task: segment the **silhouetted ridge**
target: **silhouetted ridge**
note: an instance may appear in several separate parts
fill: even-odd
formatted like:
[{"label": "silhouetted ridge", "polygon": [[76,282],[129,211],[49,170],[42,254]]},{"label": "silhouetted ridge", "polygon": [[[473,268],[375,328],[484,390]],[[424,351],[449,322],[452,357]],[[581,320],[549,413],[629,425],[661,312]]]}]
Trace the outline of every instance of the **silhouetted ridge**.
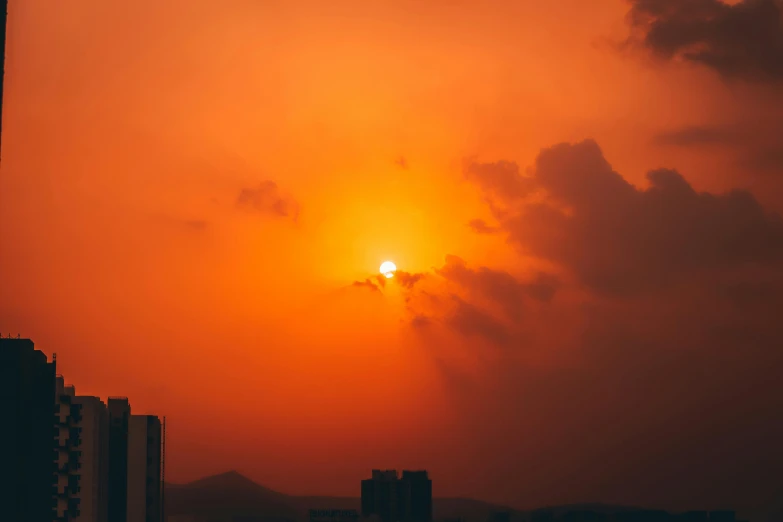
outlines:
[{"label": "silhouetted ridge", "polygon": [[634,511],[635,512],[644,510],[643,508],[632,506],[626,506],[597,503],[578,503],[574,504],[569,504],[545,507],[536,509],[536,511],[550,511],[558,517],[570,512],[592,512],[602,514],[610,514]]},{"label": "silhouetted ridge", "polygon": [[[166,484],[166,502],[168,515],[195,515],[207,520],[230,520],[247,516],[271,522],[307,522],[308,509],[360,509],[360,497],[299,496],[283,494],[258,484],[236,471],[230,471],[183,484]],[[510,514],[510,522],[522,522],[530,519],[531,512],[514,509],[474,499],[461,497],[443,498],[434,497],[433,502],[434,520],[440,521],[462,519],[468,522],[486,522],[496,513],[505,512]],[[601,516],[614,514],[647,511],[637,507],[594,503],[586,503],[544,507],[533,511],[548,511],[558,520],[580,520],[580,516]]]},{"label": "silhouetted ridge", "polygon": [[182,485],[173,485],[167,484],[166,493],[167,514],[172,515],[184,514],[246,516],[263,517],[270,520],[297,520],[301,518],[296,509],[289,504],[287,496],[264,487],[235,471],[223,473],[207,477]]},{"label": "silhouetted ridge", "polygon": [[226,472],[202,478],[183,485],[181,487],[194,488],[242,489],[249,489],[257,491],[263,491],[273,495],[283,495],[256,483],[235,470],[231,470]]}]

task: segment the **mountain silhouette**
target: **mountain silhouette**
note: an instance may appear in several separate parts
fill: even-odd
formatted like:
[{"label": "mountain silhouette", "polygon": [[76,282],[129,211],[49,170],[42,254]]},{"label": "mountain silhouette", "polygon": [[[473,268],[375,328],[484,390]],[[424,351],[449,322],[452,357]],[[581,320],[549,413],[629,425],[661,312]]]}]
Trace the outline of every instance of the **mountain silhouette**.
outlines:
[{"label": "mountain silhouette", "polygon": [[[306,522],[309,509],[351,509],[360,510],[361,502],[359,497],[298,496],[281,493],[260,485],[234,470],[221,474],[210,476],[185,484],[166,484],[166,504],[167,514],[175,517],[185,515],[195,522],[230,521],[250,517],[255,521],[260,520],[271,522]],[[529,512],[468,498],[437,498],[433,499],[433,520],[441,520],[461,518],[469,522],[486,522],[494,512],[510,512],[512,522],[529,519]],[[568,511],[588,510],[603,513],[608,513],[639,509],[631,507],[597,504],[577,504],[564,506],[546,507],[558,516]]]},{"label": "mountain silhouette", "polygon": [[291,504],[287,496],[259,485],[236,471],[229,472],[207,477],[182,485],[166,484],[165,497],[167,515],[196,515],[211,520],[231,519],[242,516],[251,517],[261,517],[268,520],[294,521],[301,520],[301,514]]},{"label": "mountain silhouette", "polygon": [[[240,517],[259,517],[259,519],[297,522],[306,521],[309,509],[351,509],[360,510],[361,502],[360,497],[305,496],[286,495],[260,485],[236,471],[230,471],[183,484],[165,483],[165,498],[167,516],[190,515],[195,520],[229,520]],[[471,521],[485,522],[492,513],[499,511],[516,512],[509,508],[467,498],[434,498],[433,503],[433,513],[436,520],[461,517]]]}]

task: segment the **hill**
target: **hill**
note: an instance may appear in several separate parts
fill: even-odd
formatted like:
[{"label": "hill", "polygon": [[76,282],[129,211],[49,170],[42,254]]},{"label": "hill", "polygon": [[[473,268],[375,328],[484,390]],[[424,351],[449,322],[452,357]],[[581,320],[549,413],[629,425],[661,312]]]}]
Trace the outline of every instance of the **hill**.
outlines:
[{"label": "hill", "polygon": [[[302,496],[287,495],[259,485],[234,470],[185,484],[166,484],[167,515],[185,520],[203,521],[230,521],[242,519],[271,522],[306,522],[309,509],[360,509],[360,497]],[[517,522],[528,518],[529,513],[469,498],[433,498],[433,519],[440,520],[461,518],[469,522],[486,522],[494,512],[510,512],[512,522]],[[635,508],[593,504],[589,505],[550,507],[554,512],[561,513],[566,511],[587,509],[608,513]]]},{"label": "hill", "polygon": [[239,517],[259,517],[268,520],[285,520],[296,521],[301,520],[301,515],[291,504],[287,496],[259,485],[235,471],[207,477],[190,483],[180,485],[166,484],[165,497],[167,515],[196,515],[216,520],[228,520]]}]

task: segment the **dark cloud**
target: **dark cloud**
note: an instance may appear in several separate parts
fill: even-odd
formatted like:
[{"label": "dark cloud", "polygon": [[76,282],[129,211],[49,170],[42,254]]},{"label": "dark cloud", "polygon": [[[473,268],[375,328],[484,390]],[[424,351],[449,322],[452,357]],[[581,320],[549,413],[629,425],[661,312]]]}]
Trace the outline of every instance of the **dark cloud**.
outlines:
[{"label": "dark cloud", "polygon": [[762,173],[774,173],[783,174],[783,128],[779,123],[765,128],[757,124],[733,125],[692,126],[659,133],[653,140],[659,145],[697,149],[722,150],[727,150],[734,156],[737,167],[744,170]]},{"label": "dark cloud", "polygon": [[740,161],[740,165],[749,169],[783,175],[783,135],[778,135],[779,143],[766,146],[758,146],[753,148],[744,155]]},{"label": "dark cloud", "polygon": [[426,328],[432,324],[432,319],[424,315],[414,315],[410,320],[410,325],[415,329],[422,329]]},{"label": "dark cloud", "polygon": [[744,0],[732,6],[719,0],[630,0],[631,6],[628,18],[632,26],[639,34],[641,43],[656,55],[667,60],[679,58],[711,68],[725,78],[780,82],[783,78],[783,8],[780,0]]},{"label": "dark cloud", "polygon": [[519,167],[515,162],[501,161],[494,163],[478,163],[474,161],[467,161],[464,167],[464,175],[468,180],[478,184],[493,196],[503,199],[513,199],[528,195],[533,188],[526,178],[520,176]]},{"label": "dark cloud", "polygon": [[381,275],[377,275],[372,277],[367,278],[363,281],[354,281],[352,284],[353,287],[364,288],[374,291],[381,291],[385,286],[387,281],[385,277]]},{"label": "dark cloud", "polygon": [[532,299],[544,302],[551,300],[557,289],[559,282],[557,278],[549,274],[539,273],[529,282],[522,282],[518,280],[509,273],[484,267],[473,269],[469,268],[465,261],[455,256],[447,256],[445,265],[441,268],[436,270],[436,273],[448,280],[456,283],[470,294],[484,298],[499,306],[509,319],[518,319],[528,300]]},{"label": "dark cloud", "polygon": [[398,283],[405,288],[410,289],[425,277],[425,273],[411,273],[400,270],[397,270],[394,274],[394,280]]},{"label": "dark cloud", "polygon": [[482,346],[482,354],[488,348],[516,356],[524,356],[525,341],[535,336],[542,309],[549,306],[561,284],[556,276],[541,272],[527,270],[527,276],[514,276],[507,272],[483,266],[471,267],[458,256],[447,256],[444,265],[427,274],[417,274],[417,285],[404,284],[406,306],[411,326],[417,331],[431,333],[439,331],[454,336],[454,342],[475,342]]},{"label": "dark cloud", "polygon": [[488,225],[484,220],[480,219],[472,219],[468,224],[469,228],[470,228],[475,232],[479,234],[483,234],[488,235],[497,233],[499,230],[499,228]]},{"label": "dark cloud", "polygon": [[[487,464],[474,472],[495,474],[499,482],[487,484],[487,492],[499,487],[524,462],[527,478],[514,479],[515,490],[525,491],[536,504],[558,504],[596,498],[623,503],[684,510],[710,506],[734,508],[759,520],[774,520],[761,515],[776,502],[776,489],[782,484],[775,469],[783,460],[777,438],[783,435],[783,423],[774,411],[783,404],[783,395],[775,379],[782,366],[779,345],[783,331],[770,320],[761,325],[735,314],[713,315],[705,295],[700,307],[687,306],[684,319],[675,303],[677,295],[671,294],[659,307],[670,303],[676,311],[639,329],[638,318],[648,318],[649,304],[624,303],[621,308],[599,301],[586,312],[590,319],[569,353],[570,360],[551,367],[526,367],[506,358],[486,364],[479,383],[474,376],[470,400],[462,401],[464,450],[490,457],[502,453],[509,468]],[[504,325],[494,324],[468,306],[453,328],[467,338],[477,336],[505,346],[516,344],[527,350],[546,351],[548,345],[540,339],[521,339]],[[458,361],[444,361],[446,383],[459,370]],[[552,322],[548,329],[573,328],[572,323]],[[466,385],[455,383],[457,396]]]},{"label": "dark cloud", "polygon": [[381,288],[371,279],[369,278],[362,281],[354,281],[352,284],[353,287],[360,288],[364,288],[376,292],[380,292]]},{"label": "dark cloud", "polygon": [[251,209],[259,213],[266,215],[289,219],[296,221],[299,215],[299,205],[291,196],[282,192],[274,181],[265,180],[256,187],[242,189],[237,200],[237,205],[240,207]]},{"label": "dark cloud", "polygon": [[[596,143],[588,140],[575,145],[561,144],[542,151],[537,160],[533,174],[525,181],[546,194],[546,201],[530,201],[520,197],[515,189],[504,197],[509,201],[508,216],[500,225],[511,240],[530,254],[559,264],[571,270],[589,287],[606,293],[627,294],[672,283],[699,272],[740,266],[747,263],[778,262],[783,254],[783,222],[778,216],[767,213],[750,193],[738,190],[723,194],[697,193],[677,171],[661,169],[647,173],[649,188],[637,189],[613,170]],[[485,179],[483,189],[497,193],[507,189],[508,181],[498,186],[488,186]]]},{"label": "dark cloud", "polygon": [[691,126],[657,134],[655,138],[655,142],[662,145],[679,146],[685,147],[690,146],[719,145],[732,145],[737,143],[742,138],[736,131],[720,126]]},{"label": "dark cloud", "polygon": [[451,329],[468,338],[474,337],[488,341],[497,345],[505,345],[512,337],[506,326],[489,314],[478,307],[456,296],[452,296],[456,306],[445,318],[446,325]]},{"label": "dark cloud", "polygon": [[[660,169],[648,172],[646,187],[633,186],[611,167],[595,142],[562,144],[543,150],[526,174],[510,161],[465,167],[493,205],[498,229],[520,253],[518,266],[506,270],[472,265],[455,255],[406,290],[411,323],[424,349],[430,350],[460,421],[452,430],[463,451],[476,457],[470,472],[487,477],[484,492],[531,504],[560,504],[590,499],[679,510],[727,507],[739,510],[743,517],[772,522],[780,508],[783,423],[783,388],[776,384],[783,369],[783,325],[778,318],[783,305],[783,220],[765,211],[749,192],[699,193],[677,171]],[[687,143],[728,139],[718,133],[692,132],[682,138]],[[552,267],[539,272],[530,265]]]}]

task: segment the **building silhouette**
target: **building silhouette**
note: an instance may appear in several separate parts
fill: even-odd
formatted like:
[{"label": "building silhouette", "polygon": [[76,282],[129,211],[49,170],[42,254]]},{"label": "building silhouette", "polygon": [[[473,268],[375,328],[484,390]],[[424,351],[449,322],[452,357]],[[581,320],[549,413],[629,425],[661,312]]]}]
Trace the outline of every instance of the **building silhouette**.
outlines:
[{"label": "building silhouette", "polygon": [[74,386],[65,386],[63,377],[58,375],[56,379],[55,408],[54,407],[55,460],[54,473],[56,489],[52,503],[55,510],[54,517],[54,522],[69,522],[75,520],[79,515],[81,486],[80,481],[81,476],[80,472],[81,440],[80,434],[81,406],[74,403],[75,391]]},{"label": "building silhouette", "polygon": [[76,395],[74,386],[66,386],[62,377],[58,375],[56,385],[55,425],[56,441],[55,462],[56,491],[54,504],[56,511],[54,521],[59,522],[77,521],[82,522],[106,522],[108,517],[108,414],[106,406],[99,398]]},{"label": "building silhouette", "polygon": [[490,514],[488,518],[488,522],[511,522],[511,513],[507,511],[497,511]]},{"label": "building silhouette", "polygon": [[550,522],[554,520],[554,513],[550,510],[544,509],[539,510],[531,512],[531,522]]},{"label": "building silhouette", "polygon": [[127,522],[161,522],[161,422],[158,417],[150,415],[131,415],[130,420],[128,440],[128,465]]},{"label": "building silhouette", "polygon": [[78,425],[80,429],[81,446],[79,459],[81,480],[80,491],[79,522],[108,522],[108,461],[109,449],[108,445],[109,427],[108,412],[106,404],[97,397],[76,395],[73,400],[74,404],[80,407],[80,421]]},{"label": "building silhouette", "polygon": [[399,477],[396,470],[372,470],[372,478],[361,481],[361,496],[362,516],[367,517],[374,515],[378,516],[382,522],[430,522],[432,518],[432,484],[426,471],[403,471],[402,477]]},{"label": "building silhouette", "polygon": [[110,522],[127,522],[128,470],[128,445],[131,411],[131,405],[126,397],[110,397],[108,401],[109,426],[108,453],[108,513]]},{"label": "building silhouette", "polygon": [[411,471],[403,470],[401,480],[405,493],[408,499],[407,506],[408,510],[406,520],[413,522],[432,522],[432,481],[429,479],[427,471]]},{"label": "building silhouette", "polygon": [[52,499],[55,491],[53,482],[54,420],[54,403],[56,379],[56,361],[49,362],[42,351],[36,350],[31,340],[0,338],[0,408],[3,426],[0,430],[0,450],[2,454],[2,469],[0,489],[0,520],[36,522],[51,522],[53,515]]},{"label": "building silhouette", "polygon": [[0,158],[2,153],[2,131],[3,109],[4,87],[5,62],[6,48],[7,23],[8,5],[8,0],[1,0],[2,4],[0,6]]},{"label": "building silhouette", "polygon": [[374,515],[378,516],[382,522],[398,522],[405,511],[405,499],[402,489],[402,485],[398,479],[396,470],[373,470],[371,479],[362,480],[361,487],[361,504],[362,516],[367,517]]}]

